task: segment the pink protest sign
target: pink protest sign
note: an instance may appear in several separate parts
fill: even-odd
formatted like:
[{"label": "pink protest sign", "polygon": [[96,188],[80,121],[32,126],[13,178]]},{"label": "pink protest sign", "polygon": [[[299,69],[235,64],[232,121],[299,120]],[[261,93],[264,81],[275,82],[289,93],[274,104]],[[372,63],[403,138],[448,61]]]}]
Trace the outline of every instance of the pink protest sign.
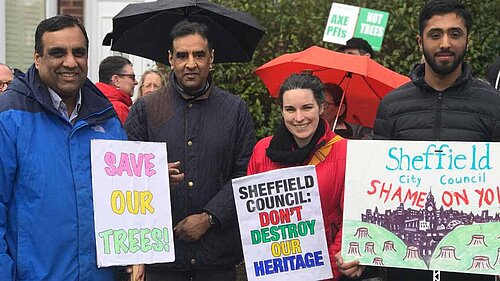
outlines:
[{"label": "pink protest sign", "polygon": [[170,203],[170,197],[166,148],[165,143],[136,142],[128,141],[100,140],[93,140],[91,144],[92,176],[95,230],[97,253],[97,262],[99,267],[118,265],[146,264],[175,261]]}]

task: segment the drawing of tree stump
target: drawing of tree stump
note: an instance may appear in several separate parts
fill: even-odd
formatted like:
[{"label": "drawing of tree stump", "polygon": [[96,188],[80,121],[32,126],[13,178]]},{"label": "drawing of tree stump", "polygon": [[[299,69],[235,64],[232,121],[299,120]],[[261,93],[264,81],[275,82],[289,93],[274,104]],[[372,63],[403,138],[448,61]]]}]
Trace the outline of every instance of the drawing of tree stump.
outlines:
[{"label": "drawing of tree stump", "polygon": [[385,252],[392,251],[396,252],[394,245],[394,242],[392,241],[386,241],[384,242],[383,251]]},{"label": "drawing of tree stump", "polygon": [[471,267],[469,269],[485,270],[486,269],[493,269],[490,264],[489,259],[489,257],[485,256],[474,256],[473,259]]},{"label": "drawing of tree stump", "polygon": [[409,246],[407,249],[406,254],[403,260],[416,260],[420,259],[420,256],[418,251],[418,247],[416,246]]},{"label": "drawing of tree stump", "polygon": [[455,253],[456,248],[452,246],[442,246],[444,247],[440,247],[440,252],[437,258],[445,259],[449,259],[458,260],[458,259],[456,256],[456,251]]},{"label": "drawing of tree stump", "polygon": [[365,245],[365,251],[366,253],[376,255],[374,248],[374,242],[366,242]]},{"label": "drawing of tree stump", "polygon": [[385,265],[383,263],[383,259],[379,257],[375,257],[373,260],[373,264],[377,266],[381,266]]},{"label": "drawing of tree stump", "polygon": [[349,243],[348,254],[351,255],[362,257],[361,256],[359,248],[359,243],[357,242],[351,242]]},{"label": "drawing of tree stump", "polygon": [[371,237],[368,232],[368,228],[366,227],[359,227],[359,229],[358,227],[354,236],[358,238],[371,238]]},{"label": "drawing of tree stump", "polygon": [[471,240],[467,246],[487,246],[484,241],[485,237],[484,235],[472,235]]},{"label": "drawing of tree stump", "polygon": [[494,266],[500,265],[500,248],[498,248],[496,261],[495,262]]}]

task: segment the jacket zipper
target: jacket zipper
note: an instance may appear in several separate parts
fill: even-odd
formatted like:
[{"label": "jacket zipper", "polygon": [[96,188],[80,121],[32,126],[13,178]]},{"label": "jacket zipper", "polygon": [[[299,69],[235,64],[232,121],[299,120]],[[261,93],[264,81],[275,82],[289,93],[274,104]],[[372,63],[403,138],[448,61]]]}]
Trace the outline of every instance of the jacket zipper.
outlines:
[{"label": "jacket zipper", "polygon": [[442,107],[443,93],[440,91],[439,91],[437,96],[436,107],[436,118],[434,128],[434,140],[438,141],[441,139],[441,135],[442,115]]},{"label": "jacket zipper", "polygon": [[88,122],[87,120],[94,118],[93,117],[106,114],[108,111],[112,109],[112,106],[110,106],[101,111],[93,113],[87,116],[82,119],[76,121],[71,130],[71,132],[69,138],[71,138],[77,130],[78,130],[83,127],[87,126],[91,126],[97,123],[98,122],[92,121],[94,122]]}]

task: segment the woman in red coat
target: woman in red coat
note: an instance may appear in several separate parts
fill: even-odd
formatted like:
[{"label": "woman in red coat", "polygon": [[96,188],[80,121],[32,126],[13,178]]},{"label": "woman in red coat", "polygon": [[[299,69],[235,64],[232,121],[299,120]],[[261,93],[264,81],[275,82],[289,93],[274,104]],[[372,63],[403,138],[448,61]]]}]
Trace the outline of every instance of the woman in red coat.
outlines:
[{"label": "woman in red coat", "polygon": [[247,174],[251,175],[285,167],[298,166],[311,164],[316,166],[322,210],[331,265],[334,275],[334,280],[339,280],[341,276],[335,263],[334,255],[340,251],[343,207],[343,197],[345,170],[346,148],[346,141],[331,131],[327,122],[319,117],[323,110],[325,97],[322,83],[316,76],[309,74],[293,74],[281,85],[278,99],[281,106],[283,122],[276,130],[274,135],[261,140],[256,144],[247,169]]}]

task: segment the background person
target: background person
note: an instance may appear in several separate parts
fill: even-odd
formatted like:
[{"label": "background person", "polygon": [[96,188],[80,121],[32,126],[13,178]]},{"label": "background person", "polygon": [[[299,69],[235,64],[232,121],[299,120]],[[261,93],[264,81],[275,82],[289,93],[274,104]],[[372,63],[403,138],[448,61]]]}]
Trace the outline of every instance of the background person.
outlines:
[{"label": "background person", "polygon": [[[472,16],[469,10],[457,0],[429,0],[422,8],[419,19],[419,32],[417,42],[425,57],[425,63],[416,67],[411,75],[412,81],[396,89],[384,97],[378,108],[374,131],[374,139],[451,141],[500,141],[500,94],[489,85],[471,76],[469,64],[463,61],[466,51],[472,24]],[[432,271],[388,268],[387,273],[388,280],[433,280]],[[493,281],[495,276],[442,272],[440,278],[444,281]],[[345,276],[358,277],[365,269],[355,261],[345,263],[339,254],[336,260]],[[440,118],[436,119],[438,113]]]},{"label": "background person", "polygon": [[[344,187],[346,152],[346,145],[347,141],[330,130],[328,123],[321,118],[325,97],[323,90],[323,85],[319,78],[310,74],[292,74],[281,85],[278,98],[284,123],[278,126],[274,135],[260,140],[255,147],[247,169],[247,174],[250,175],[286,167],[315,164],[317,173],[320,196],[328,248],[335,280],[339,280],[340,274],[334,262],[333,256],[340,251],[341,243],[342,216],[343,212],[342,204]],[[327,158],[318,158],[316,154],[321,147],[327,147],[321,152]]]},{"label": "background person", "polygon": [[325,96],[324,109],[321,115],[329,124],[330,128],[335,127],[335,133],[345,138],[352,139],[372,139],[373,133],[371,129],[358,125],[345,122],[345,120],[347,113],[347,104],[345,96],[342,101],[343,93],[343,89],[335,83],[325,83],[324,88]]},{"label": "background person", "polygon": [[[340,47],[339,51],[348,54],[360,56],[367,56],[374,60],[374,51],[369,43],[365,40],[361,38],[353,37],[347,41],[345,46]],[[372,139],[373,135],[373,129],[359,125],[351,124],[346,125],[346,126],[350,125],[353,132],[352,135],[347,131],[339,131],[339,134],[348,138],[353,139]],[[338,89],[331,89],[326,93],[333,93],[334,95],[338,95]],[[344,99],[345,104],[344,119],[347,112],[347,103],[345,97]],[[335,130],[343,130],[342,126],[338,129],[336,128]],[[349,130],[348,127],[345,129]],[[346,124],[348,123],[342,122]]]},{"label": "background person", "polygon": [[138,99],[139,98],[148,94],[156,90],[157,90],[166,85],[166,81],[164,75],[160,72],[156,70],[153,69],[147,70],[143,73],[139,83]]},{"label": "background person", "polygon": [[130,140],[166,142],[169,162],[179,161],[184,178],[171,192],[171,197],[176,260],[172,263],[147,265],[146,272],[148,280],[178,280],[231,281],[235,279],[235,267],[242,259],[242,252],[231,179],[246,175],[246,169],[255,141],[253,121],[247,106],[241,98],[215,86],[209,72],[214,59],[214,51],[210,42],[210,35],[207,25],[195,22],[181,21],[172,28],[170,35],[172,42],[169,53],[169,61],[172,69],[167,86],[141,98],[133,105],[125,125],[126,130]]},{"label": "background person", "polygon": [[99,81],[96,85],[104,94],[112,104],[122,124],[126,122],[125,121],[129,112],[129,108],[132,104],[132,97],[134,93],[134,88],[137,83],[133,69],[132,63],[126,58],[119,56],[109,56],[102,61],[99,66]]},{"label": "background person", "polygon": [[374,52],[370,44],[365,40],[361,38],[353,37],[347,41],[345,46],[340,47],[339,51],[348,54],[362,56],[368,56],[373,59],[374,57]]},{"label": "background person", "polygon": [[87,77],[88,65],[88,38],[84,27],[76,18],[69,16],[56,16],[40,22],[36,30],[34,62],[25,75],[16,78],[4,94],[0,95],[0,188],[0,279],[8,281],[19,280],[55,280],[106,281],[114,279],[114,268],[97,268],[90,160],[90,139],[126,139],[126,135],[110,103]]},{"label": "background person", "polygon": [[8,65],[0,63],[0,93],[4,92],[7,88],[14,78],[13,72],[11,68]]}]

